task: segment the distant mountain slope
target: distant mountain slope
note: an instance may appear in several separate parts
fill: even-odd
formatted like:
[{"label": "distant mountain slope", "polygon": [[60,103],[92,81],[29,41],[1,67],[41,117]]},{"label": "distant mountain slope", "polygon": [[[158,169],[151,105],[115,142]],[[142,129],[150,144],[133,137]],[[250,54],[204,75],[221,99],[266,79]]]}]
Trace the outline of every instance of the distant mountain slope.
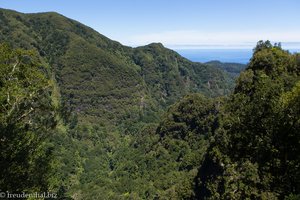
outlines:
[{"label": "distant mountain slope", "polygon": [[138,119],[142,116],[149,115],[165,108],[187,93],[194,92],[201,92],[207,96],[215,96],[228,94],[233,87],[233,80],[228,74],[214,66],[190,62],[175,52],[165,48],[160,44],[151,44],[143,47],[133,48],[124,46],[117,42],[113,41],[82,24],[56,13],[24,14],[0,8],[0,41],[11,44],[13,46],[28,49],[35,48],[52,67],[53,75],[58,84],[63,104],[77,113],[80,122],[94,122],[115,125],[122,119]]},{"label": "distant mountain slope", "polygon": [[230,74],[234,76],[238,76],[246,67],[247,66],[246,64],[234,63],[225,63],[215,60],[217,61],[211,61],[204,63],[210,65],[215,66],[223,70],[224,70]]}]

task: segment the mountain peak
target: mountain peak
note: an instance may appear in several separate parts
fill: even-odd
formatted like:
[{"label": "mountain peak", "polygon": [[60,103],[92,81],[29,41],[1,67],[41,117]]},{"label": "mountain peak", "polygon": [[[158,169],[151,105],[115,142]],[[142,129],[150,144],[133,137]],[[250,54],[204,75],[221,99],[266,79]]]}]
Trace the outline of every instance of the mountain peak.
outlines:
[{"label": "mountain peak", "polygon": [[163,44],[158,42],[159,43],[151,43],[145,46],[156,48],[165,48]]},{"label": "mountain peak", "polygon": [[[0,32],[0,38],[14,46],[29,49],[36,49],[45,60],[49,62],[55,75],[55,81],[58,85],[62,99],[69,109],[78,115],[78,120],[83,123],[87,122],[113,125],[130,113],[137,112],[136,107],[143,104],[143,111],[157,112],[157,108],[165,108],[187,93],[192,92],[201,92],[209,96],[215,96],[227,94],[231,87],[228,81],[220,77],[227,77],[222,70],[201,64],[188,61],[175,52],[164,47],[162,43],[153,43],[137,48],[129,48],[113,41],[81,23],[54,12],[31,14],[12,13],[6,10],[1,10],[0,25],[4,31]],[[210,87],[205,84],[208,82],[212,83]]]}]

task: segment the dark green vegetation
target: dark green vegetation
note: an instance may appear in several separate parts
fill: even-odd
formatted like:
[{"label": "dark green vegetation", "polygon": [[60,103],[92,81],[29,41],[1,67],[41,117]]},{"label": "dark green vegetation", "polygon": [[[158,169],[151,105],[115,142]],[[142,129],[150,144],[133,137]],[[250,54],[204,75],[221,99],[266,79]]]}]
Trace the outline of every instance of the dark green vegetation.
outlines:
[{"label": "dark green vegetation", "polygon": [[[126,47],[103,36],[83,25],[55,13],[33,14],[22,14],[12,11],[0,10],[0,40],[15,48],[34,49],[34,51],[14,50],[5,45],[1,45],[0,58],[0,82],[1,170],[7,172],[1,175],[0,190],[38,192],[50,191],[58,194],[61,199],[276,199],[299,199],[300,111],[300,56],[291,54],[267,42],[259,42],[250,63],[238,78],[233,94],[226,97],[219,97],[232,92],[234,76],[243,66],[215,63],[203,64],[190,62],[159,44],[151,44],[143,47],[133,48]],[[15,63],[18,70],[14,73]],[[223,68],[231,74],[223,72]]]},{"label": "dark green vegetation", "polygon": [[0,140],[0,156],[1,154],[0,165],[1,170],[0,177],[0,187],[2,191],[9,191],[20,192],[24,191],[31,192],[35,190],[45,190],[47,187],[47,177],[49,173],[49,163],[51,148],[44,142],[55,126],[55,108],[51,103],[51,84],[45,75],[47,74],[47,67],[41,67],[41,62],[38,57],[33,51],[13,50],[5,45],[0,45],[0,113],[0,129],[1,133]]},{"label": "dark green vegetation", "polygon": [[101,35],[95,31],[77,22],[55,13],[29,14],[25,15],[12,11],[0,10],[0,40],[13,46],[28,49],[35,48],[50,65],[65,107],[70,111],[77,114],[79,122],[115,126],[123,122],[124,118],[133,120],[153,121],[154,114],[175,102],[180,97],[191,92],[201,92],[208,96],[216,96],[228,94],[232,88],[233,84],[232,78],[218,68],[188,61],[175,52],[165,48],[160,44],[151,44],[147,46],[136,48],[126,47]]},{"label": "dark green vegetation", "polygon": [[273,46],[268,42],[259,42],[254,50],[254,54],[248,67],[239,77],[234,92],[224,104],[222,112],[219,116],[220,125],[211,141],[203,163],[199,170],[197,190],[198,198],[219,199],[283,199],[288,196],[292,199],[299,199],[300,183],[300,172],[299,168],[300,158],[300,123],[299,97],[300,69],[299,54],[292,55],[277,46]]},{"label": "dark green vegetation", "polygon": [[230,74],[235,77],[239,76],[239,75],[246,67],[246,65],[245,64],[233,63],[223,63],[219,61],[212,61],[204,63],[210,65],[215,66],[223,70],[224,70]]}]

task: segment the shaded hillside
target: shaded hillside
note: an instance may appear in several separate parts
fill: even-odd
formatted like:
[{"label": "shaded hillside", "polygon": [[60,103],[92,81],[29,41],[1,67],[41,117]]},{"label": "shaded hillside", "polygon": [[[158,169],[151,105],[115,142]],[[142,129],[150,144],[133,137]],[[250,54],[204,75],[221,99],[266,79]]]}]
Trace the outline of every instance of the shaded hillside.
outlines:
[{"label": "shaded hillside", "polygon": [[[51,65],[54,77],[58,84],[63,105],[72,111],[78,113],[79,122],[94,122],[114,125],[124,118],[128,119],[137,120],[142,118],[146,121],[155,120],[157,111],[173,103],[180,97],[190,92],[201,92],[208,96],[215,96],[228,94],[232,88],[233,82],[231,78],[221,70],[213,66],[195,63],[188,61],[175,52],[165,48],[159,44],[152,44],[144,47],[132,48],[124,46],[117,42],[111,40],[78,22],[74,21],[56,13],[24,14],[8,10],[0,9],[0,42],[6,42],[14,46],[29,49],[35,48]],[[151,116],[146,118],[142,116]]]},{"label": "shaded hillside", "polygon": [[136,64],[141,66],[143,79],[151,91],[151,94],[155,94],[155,99],[159,99],[167,102],[167,106],[175,102],[175,100],[187,93],[194,92],[200,92],[208,96],[217,96],[227,94],[229,93],[233,83],[226,73],[223,73],[214,66],[210,66],[198,63],[194,63],[182,57],[176,52],[163,47],[163,45],[159,43],[154,43],[152,44],[134,49],[133,57]]},{"label": "shaded hillside", "polygon": [[246,68],[246,65],[245,64],[235,63],[225,63],[218,61],[212,61],[204,63],[206,64],[217,67],[223,70],[224,70],[233,76],[236,77]]}]

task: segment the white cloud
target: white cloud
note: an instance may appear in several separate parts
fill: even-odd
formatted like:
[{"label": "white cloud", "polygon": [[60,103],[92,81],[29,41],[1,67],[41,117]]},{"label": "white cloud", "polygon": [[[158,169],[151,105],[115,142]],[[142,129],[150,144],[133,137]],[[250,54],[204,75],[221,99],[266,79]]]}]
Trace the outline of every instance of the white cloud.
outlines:
[{"label": "white cloud", "polygon": [[124,43],[128,45],[135,46],[143,45],[148,44],[154,42],[160,42],[169,47],[177,47],[182,48],[187,47],[189,48],[194,46],[201,47],[211,47],[209,46],[224,48],[233,48],[237,47],[246,48],[253,48],[253,44],[254,46],[258,40],[269,40],[275,42],[281,42],[285,44],[293,44],[296,48],[300,48],[300,31],[292,32],[227,32],[208,32],[192,30],[184,30],[180,31],[172,31],[139,35],[135,35],[130,38],[126,41]]}]

